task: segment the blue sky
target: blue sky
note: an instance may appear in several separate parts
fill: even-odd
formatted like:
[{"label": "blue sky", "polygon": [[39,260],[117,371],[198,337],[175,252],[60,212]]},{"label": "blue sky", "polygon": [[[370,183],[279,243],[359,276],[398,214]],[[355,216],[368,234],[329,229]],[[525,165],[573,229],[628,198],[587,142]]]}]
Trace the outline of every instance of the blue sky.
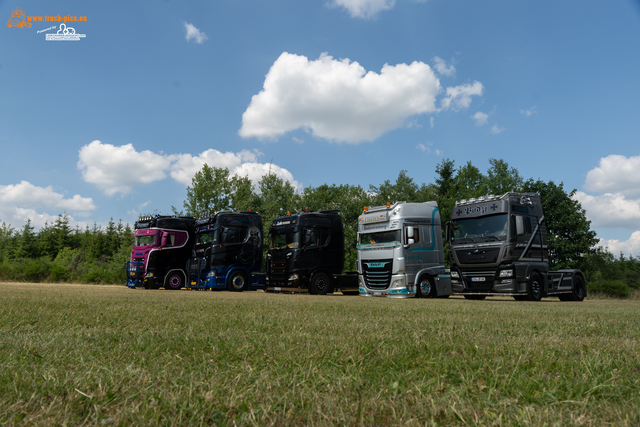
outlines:
[{"label": "blue sky", "polygon": [[324,184],[378,185],[387,179],[393,181],[404,168],[418,183],[434,181],[436,164],[449,157],[459,167],[470,161],[485,173],[491,158],[504,159],[526,177],[564,183],[567,190],[574,189],[602,243],[616,253],[640,255],[640,49],[640,2],[634,0],[589,1],[355,0],[223,0],[212,2],[145,1],[104,3],[80,1],[0,1],[0,17],[8,21],[17,7],[27,16],[86,17],[86,21],[66,22],[80,36],[78,41],[52,41],[45,38],[61,31],[61,22],[32,22],[32,28],[0,28],[0,220],[20,229],[28,217],[37,228],[65,211],[79,225],[106,224],[111,217],[132,224],[142,212],[171,213],[171,206],[181,207],[193,175],[205,162],[257,180],[270,169],[299,188]]}]

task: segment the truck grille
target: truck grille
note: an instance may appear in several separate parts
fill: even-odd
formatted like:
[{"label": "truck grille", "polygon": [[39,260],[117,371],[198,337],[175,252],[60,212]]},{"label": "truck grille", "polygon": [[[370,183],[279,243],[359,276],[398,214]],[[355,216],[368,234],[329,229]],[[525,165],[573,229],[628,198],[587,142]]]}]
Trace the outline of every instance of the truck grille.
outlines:
[{"label": "truck grille", "polygon": [[127,262],[125,266],[126,274],[129,279],[135,279],[143,277],[144,273],[144,263],[140,261],[135,261],[131,262]]},{"label": "truck grille", "polygon": [[368,288],[380,290],[386,289],[389,287],[391,278],[393,261],[391,258],[387,260],[380,260],[362,261],[362,268],[364,280]]},{"label": "truck grille", "polygon": [[284,282],[286,278],[286,262],[272,262],[269,273],[270,280],[278,282]]},{"label": "truck grille", "polygon": [[490,291],[493,289],[495,281],[495,269],[477,269],[479,270],[467,271],[462,272],[462,276],[467,289],[473,291]]},{"label": "truck grille", "polygon": [[206,267],[206,260],[203,258],[195,258],[190,260],[189,260],[187,268],[191,276],[198,276],[200,271]]},{"label": "truck grille", "polygon": [[500,248],[485,248],[479,249],[464,249],[456,250],[456,254],[459,261],[461,265],[472,264],[481,264],[496,263],[499,255]]}]

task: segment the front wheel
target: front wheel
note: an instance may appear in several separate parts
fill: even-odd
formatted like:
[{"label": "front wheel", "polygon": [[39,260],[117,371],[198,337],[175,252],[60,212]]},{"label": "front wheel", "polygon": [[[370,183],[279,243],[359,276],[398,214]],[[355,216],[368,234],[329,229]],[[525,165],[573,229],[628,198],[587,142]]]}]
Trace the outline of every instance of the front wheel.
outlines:
[{"label": "front wheel", "polygon": [[329,277],[326,273],[322,272],[316,272],[312,277],[310,283],[310,290],[312,294],[324,295],[328,293],[330,288],[330,281]]},{"label": "front wheel", "polygon": [[228,291],[241,292],[246,289],[248,280],[246,275],[243,271],[239,270],[234,270],[230,275],[227,281],[227,287]]},{"label": "front wheel", "polygon": [[428,276],[422,277],[417,285],[416,293],[418,298],[433,298],[437,296],[437,292],[432,278]]},{"label": "front wheel", "polygon": [[174,270],[169,273],[165,279],[164,288],[168,290],[176,290],[180,289],[184,286],[185,282],[185,277],[184,273],[178,270]]},{"label": "front wheel", "polygon": [[531,275],[527,284],[527,292],[528,300],[533,301],[540,301],[542,297],[542,281],[540,276],[537,272],[531,273]]}]

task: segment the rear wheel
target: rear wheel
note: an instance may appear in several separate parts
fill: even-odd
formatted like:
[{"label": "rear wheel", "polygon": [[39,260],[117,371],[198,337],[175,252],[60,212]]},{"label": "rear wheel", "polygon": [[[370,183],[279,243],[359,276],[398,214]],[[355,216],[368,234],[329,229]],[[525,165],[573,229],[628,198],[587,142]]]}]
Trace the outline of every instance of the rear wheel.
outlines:
[{"label": "rear wheel", "polygon": [[582,277],[576,275],[573,280],[573,288],[572,292],[567,300],[581,302],[579,301],[583,301],[586,295],[586,291]]},{"label": "rear wheel", "polygon": [[310,290],[312,294],[324,295],[328,293],[330,288],[330,281],[329,277],[326,273],[322,272],[316,272],[312,277],[310,283]]},{"label": "rear wheel", "polygon": [[430,276],[423,276],[418,283],[416,291],[417,297],[422,298],[433,298],[437,296],[437,294],[433,280]]},{"label": "rear wheel", "polygon": [[165,279],[164,288],[168,290],[176,290],[180,289],[184,286],[185,282],[185,277],[183,272],[175,270],[169,273]]},{"label": "rear wheel", "polygon": [[239,270],[234,270],[230,275],[227,281],[227,287],[228,291],[241,292],[246,289],[248,280],[246,275],[243,271]]},{"label": "rear wheel", "polygon": [[540,276],[537,272],[533,272],[530,276],[529,280],[527,284],[527,292],[528,300],[533,301],[540,301],[542,297],[542,281]]}]

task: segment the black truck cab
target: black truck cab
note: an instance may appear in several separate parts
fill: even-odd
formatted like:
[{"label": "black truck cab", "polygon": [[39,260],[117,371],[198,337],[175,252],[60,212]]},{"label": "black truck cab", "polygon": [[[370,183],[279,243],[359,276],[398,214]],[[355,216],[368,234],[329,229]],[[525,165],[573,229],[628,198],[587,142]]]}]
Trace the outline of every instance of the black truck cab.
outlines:
[{"label": "black truck cab", "polygon": [[338,284],[344,265],[344,234],[342,220],[338,210],[306,212],[275,218],[269,232],[270,244],[267,256],[267,291],[309,292],[315,294],[322,294],[331,293]]}]

